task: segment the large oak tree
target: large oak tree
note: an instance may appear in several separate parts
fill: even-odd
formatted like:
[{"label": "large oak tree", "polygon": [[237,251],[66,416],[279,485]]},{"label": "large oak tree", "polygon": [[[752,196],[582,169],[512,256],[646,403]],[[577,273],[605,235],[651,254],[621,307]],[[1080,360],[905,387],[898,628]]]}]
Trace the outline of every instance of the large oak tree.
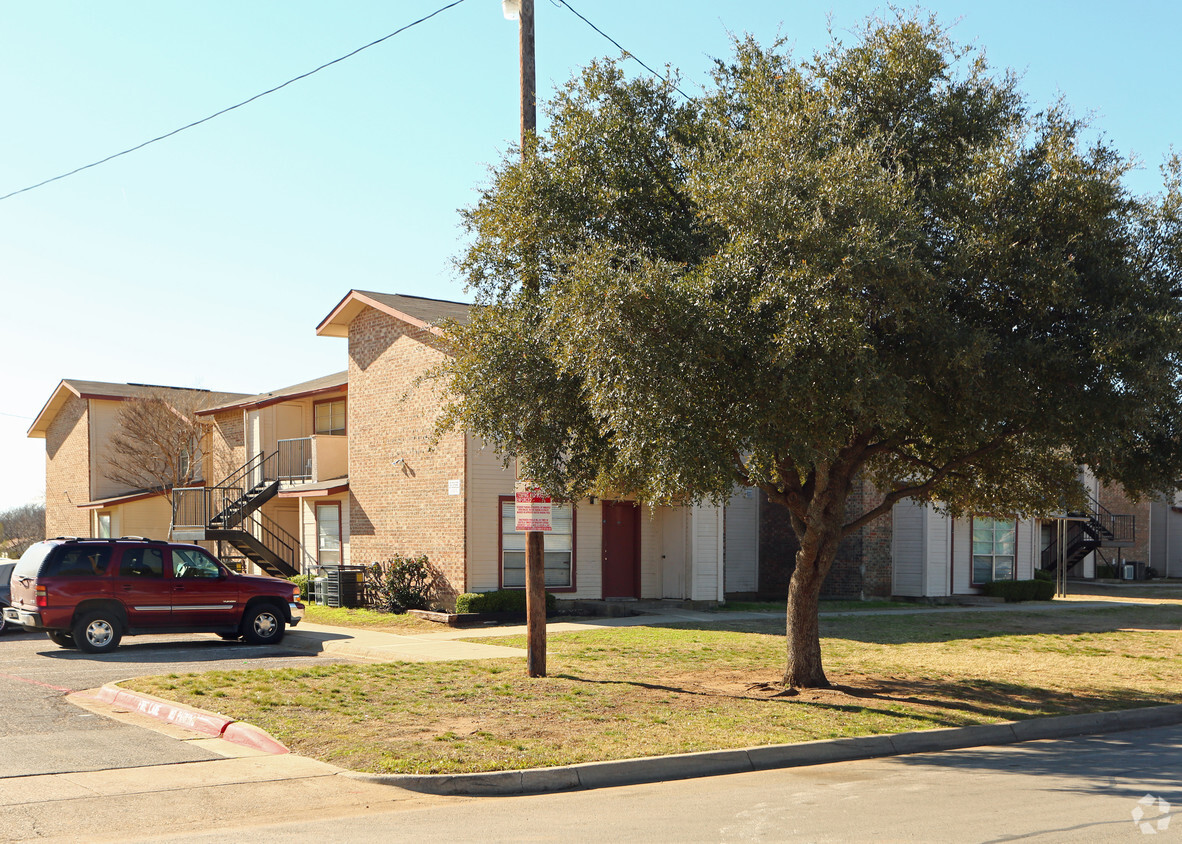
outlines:
[{"label": "large oak tree", "polygon": [[[1123,184],[1131,163],[1058,106],[1033,112],[1011,74],[992,72],[981,53],[955,44],[934,17],[870,21],[853,44],[837,42],[806,60],[741,39],[702,95],[687,100],[666,80],[628,79],[617,62],[593,63],[549,103],[550,129],[525,162],[508,155],[465,220],[473,241],[459,262],[481,305],[467,327],[452,326],[450,424],[461,424],[522,461],[529,474],[561,497],[627,493],[652,503],[720,498],[737,483],[757,486],[787,508],[800,544],[788,597],[787,685],[825,686],[817,619],[819,590],[843,536],[884,515],[902,498],[938,503],[953,513],[1038,514],[1057,510],[1079,495],[1079,465],[1140,495],[1173,485],[1181,462],[1178,381],[1182,333],[1178,161],[1167,163],[1163,194],[1136,197]],[[884,497],[864,512],[847,515],[847,498],[857,478],[868,478]],[[538,293],[521,284],[524,277],[541,279]]]}]

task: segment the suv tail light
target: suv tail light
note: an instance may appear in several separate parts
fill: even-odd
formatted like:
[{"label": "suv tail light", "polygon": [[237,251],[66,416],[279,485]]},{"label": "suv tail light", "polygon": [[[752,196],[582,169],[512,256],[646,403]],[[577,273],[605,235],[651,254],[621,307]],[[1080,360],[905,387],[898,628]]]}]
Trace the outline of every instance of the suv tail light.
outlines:
[{"label": "suv tail light", "polygon": [[47,586],[39,585],[36,588],[36,605],[40,608],[44,608],[48,606]]}]

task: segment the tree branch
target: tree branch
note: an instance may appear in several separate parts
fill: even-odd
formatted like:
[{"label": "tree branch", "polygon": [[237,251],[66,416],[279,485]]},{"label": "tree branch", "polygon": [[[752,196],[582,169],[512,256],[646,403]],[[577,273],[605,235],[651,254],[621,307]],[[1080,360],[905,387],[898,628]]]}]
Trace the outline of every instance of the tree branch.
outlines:
[{"label": "tree branch", "polygon": [[925,483],[897,488],[886,494],[882,503],[846,525],[842,528],[842,537],[847,536],[891,510],[895,503],[905,498],[924,497],[939,483],[961,468],[974,462],[1001,447],[1006,441],[1019,434],[1020,429],[1003,434],[973,451],[949,461],[937,469]]}]

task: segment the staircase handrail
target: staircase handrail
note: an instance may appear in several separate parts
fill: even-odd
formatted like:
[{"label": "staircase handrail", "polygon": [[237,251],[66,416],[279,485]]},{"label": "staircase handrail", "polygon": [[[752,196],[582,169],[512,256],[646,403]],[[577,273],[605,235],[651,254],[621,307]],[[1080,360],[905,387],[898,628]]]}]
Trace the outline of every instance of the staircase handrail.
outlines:
[{"label": "staircase handrail", "polygon": [[[231,475],[216,486],[221,487],[234,487],[241,486],[250,489],[254,484],[246,483],[252,472],[259,471],[261,481],[273,481],[278,479],[273,470],[278,458],[278,450],[269,453],[259,452]],[[272,469],[271,474],[267,472],[268,466]]]},{"label": "staircase handrail", "polygon": [[246,515],[244,528],[259,541],[270,551],[289,565],[293,569],[300,570],[298,555],[299,543],[298,539],[272,519],[260,511],[256,511]]}]

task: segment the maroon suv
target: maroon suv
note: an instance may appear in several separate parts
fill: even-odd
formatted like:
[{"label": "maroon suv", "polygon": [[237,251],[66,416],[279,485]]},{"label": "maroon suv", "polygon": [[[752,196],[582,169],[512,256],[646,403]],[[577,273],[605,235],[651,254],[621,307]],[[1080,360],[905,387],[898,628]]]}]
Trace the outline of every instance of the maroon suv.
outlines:
[{"label": "maroon suv", "polygon": [[44,630],[59,647],[76,647],[91,654],[112,651],[125,634],[211,632],[227,639],[242,638],[253,644],[276,644],[283,638],[285,625],[295,626],[303,617],[304,606],[298,601],[300,589],[289,581],[271,577],[234,574],[201,546],[126,537],[118,539],[83,539],[64,537],[38,542],[24,552],[12,573],[10,606],[3,608],[4,620],[31,630]]}]

